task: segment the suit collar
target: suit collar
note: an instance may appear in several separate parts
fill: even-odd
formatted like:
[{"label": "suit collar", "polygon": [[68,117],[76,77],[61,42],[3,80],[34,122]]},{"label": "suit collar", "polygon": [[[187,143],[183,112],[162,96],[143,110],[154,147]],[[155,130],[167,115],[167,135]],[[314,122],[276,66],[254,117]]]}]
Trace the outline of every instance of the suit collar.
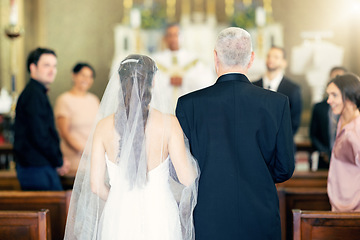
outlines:
[{"label": "suit collar", "polygon": [[247,83],[251,83],[250,82],[247,77],[243,74],[239,73],[227,73],[222,75],[217,79],[216,83],[218,83],[230,81],[239,81]]}]

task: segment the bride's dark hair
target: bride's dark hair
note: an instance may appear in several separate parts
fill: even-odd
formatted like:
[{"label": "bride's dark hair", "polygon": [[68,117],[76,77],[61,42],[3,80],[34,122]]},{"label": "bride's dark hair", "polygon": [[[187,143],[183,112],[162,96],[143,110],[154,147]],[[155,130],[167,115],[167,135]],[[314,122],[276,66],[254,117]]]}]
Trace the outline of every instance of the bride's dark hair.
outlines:
[{"label": "bride's dark hair", "polygon": [[137,85],[138,94],[141,105],[144,127],[145,127],[149,112],[149,105],[152,97],[151,92],[152,84],[154,75],[157,69],[155,62],[149,57],[144,55],[130,55],[124,59],[121,64],[118,71],[122,88],[123,98],[127,116],[129,116],[130,107],[131,107],[130,101],[132,96],[133,86],[136,81]]},{"label": "bride's dark hair", "polygon": [[[119,98],[119,105],[115,115],[115,130],[120,134],[119,145],[119,149],[117,161],[128,161],[127,168],[127,174],[129,181],[130,189],[136,185],[142,186],[146,180],[147,163],[144,149],[145,129],[149,113],[150,104],[152,96],[151,91],[154,76],[157,70],[155,62],[149,57],[142,55],[130,55],[121,62],[118,72],[120,81]],[[124,154],[128,153],[129,155],[121,157],[123,148],[127,150]]]}]

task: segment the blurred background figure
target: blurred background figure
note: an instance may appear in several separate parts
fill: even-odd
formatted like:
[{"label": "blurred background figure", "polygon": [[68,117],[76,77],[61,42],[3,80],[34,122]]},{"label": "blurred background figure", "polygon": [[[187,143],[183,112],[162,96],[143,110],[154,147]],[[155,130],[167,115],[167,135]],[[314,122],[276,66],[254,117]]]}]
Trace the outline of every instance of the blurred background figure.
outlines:
[{"label": "blurred background figure", "polygon": [[289,98],[290,110],[291,114],[292,130],[293,136],[295,135],[300,125],[302,109],[302,105],[301,90],[300,86],[295,83],[288,78],[284,76],[284,72],[286,68],[287,64],[286,58],[286,54],[284,49],[279,47],[273,46],[268,52],[266,60],[266,66],[267,70],[264,76],[260,80],[253,82],[253,84],[267,89],[281,93],[285,95]]},{"label": "blurred background figure", "polygon": [[346,74],[338,76],[331,80],[327,87],[326,91],[329,97],[327,101],[335,115],[340,115],[337,127],[336,139],[332,151],[327,184],[328,195],[333,211],[342,211],[346,212],[353,211],[360,211],[360,186],[359,182],[360,176],[360,114],[359,110],[360,106],[360,81],[359,77],[353,74]]},{"label": "blurred background figure", "polygon": [[37,48],[30,52],[27,61],[27,68],[30,74],[30,79],[26,86],[20,95],[16,107],[14,141],[14,150],[16,158],[16,165],[17,177],[23,190],[59,191],[63,189],[59,176],[67,173],[69,169],[69,164],[65,157],[63,158],[60,148],[60,140],[57,132],[55,126],[53,110],[48,99],[47,93],[56,76],[57,70],[57,57],[53,50],[45,48]]},{"label": "blurred background figure", "polygon": [[[331,109],[327,101],[327,96],[324,100],[314,105],[310,125],[310,136],[311,142],[313,147],[316,152],[313,153],[311,158],[312,162],[312,170],[323,169],[329,169],[329,162],[333,145],[335,140],[336,134],[336,129],[339,116],[334,114]],[[330,74],[330,80],[334,79],[336,76],[345,74],[347,71],[347,69],[341,66],[336,66],[331,69]]]},{"label": "blurred background figure", "polygon": [[[164,35],[164,41],[167,49],[155,54],[153,57],[159,69],[161,75],[155,83],[154,102],[154,107],[168,113],[174,114],[177,101],[179,97],[187,93],[209,86],[214,83],[216,78],[214,72],[203,64],[193,53],[181,48],[180,43],[180,28],[178,24],[172,23],[167,26]],[[167,105],[159,107],[157,98],[158,93],[163,97]]]},{"label": "blurred background figure", "polygon": [[61,138],[61,150],[63,155],[71,162],[69,174],[75,174],[79,164],[80,159],[97,113],[99,106],[99,98],[93,94],[88,92],[94,82],[95,72],[92,66],[86,63],[78,63],[73,67],[72,74],[73,87],[68,91],[62,94],[57,98],[55,106],[55,115],[57,127]]}]

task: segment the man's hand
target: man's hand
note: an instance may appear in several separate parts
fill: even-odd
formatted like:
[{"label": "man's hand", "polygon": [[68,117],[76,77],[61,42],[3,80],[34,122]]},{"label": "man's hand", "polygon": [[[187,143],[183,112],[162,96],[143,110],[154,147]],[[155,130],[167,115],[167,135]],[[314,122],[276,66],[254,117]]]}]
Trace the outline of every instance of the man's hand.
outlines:
[{"label": "man's hand", "polygon": [[66,160],[68,159],[64,157],[63,161],[63,165],[62,166],[57,168],[57,171],[60,176],[62,176],[69,172],[70,168],[70,164],[69,160]]},{"label": "man's hand", "polygon": [[176,86],[181,86],[182,84],[182,77],[178,76],[172,76],[170,79],[170,81],[171,85]]}]

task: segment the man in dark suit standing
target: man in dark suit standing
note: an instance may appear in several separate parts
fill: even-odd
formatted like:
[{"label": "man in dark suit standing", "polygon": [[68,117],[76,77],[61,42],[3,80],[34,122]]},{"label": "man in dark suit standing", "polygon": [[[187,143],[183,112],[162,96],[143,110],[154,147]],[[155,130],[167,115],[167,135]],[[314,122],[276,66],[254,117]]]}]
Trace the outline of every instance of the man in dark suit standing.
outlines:
[{"label": "man in dark suit standing", "polygon": [[188,94],[179,98],[176,113],[183,130],[189,141],[191,152],[198,161],[201,173],[199,183],[198,202],[194,211],[194,219],[196,240],[242,239],[246,240],[263,239],[281,239],[281,232],[278,197],[275,183],[282,182],[290,178],[294,170],[294,162],[293,143],[289,105],[287,97],[277,93],[254,86],[245,76],[254,59],[254,55],[252,51],[251,38],[248,32],[240,28],[228,28],[219,33],[214,52],[215,67],[218,77],[217,82],[212,86]]},{"label": "man in dark suit standing", "polygon": [[267,71],[263,78],[257,81],[253,82],[253,84],[267,89],[281,93],[285,95],[289,98],[291,117],[293,135],[295,135],[300,125],[302,108],[301,90],[299,86],[284,76],[284,71],[287,65],[285,51],[283,48],[273,46],[269,51],[267,56],[266,63]]}]

